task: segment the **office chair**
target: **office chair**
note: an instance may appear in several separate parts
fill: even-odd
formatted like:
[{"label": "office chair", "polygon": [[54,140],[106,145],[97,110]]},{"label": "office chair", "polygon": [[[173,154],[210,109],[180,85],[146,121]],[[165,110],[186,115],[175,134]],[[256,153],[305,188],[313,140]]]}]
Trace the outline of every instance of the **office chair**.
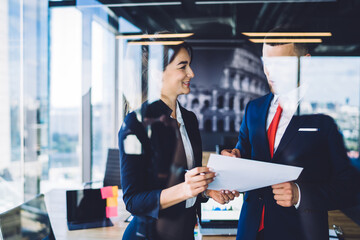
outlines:
[{"label": "office chair", "polygon": [[120,190],[121,186],[120,175],[120,164],[119,149],[108,149],[106,168],[104,177],[103,186],[113,186],[117,185]]}]

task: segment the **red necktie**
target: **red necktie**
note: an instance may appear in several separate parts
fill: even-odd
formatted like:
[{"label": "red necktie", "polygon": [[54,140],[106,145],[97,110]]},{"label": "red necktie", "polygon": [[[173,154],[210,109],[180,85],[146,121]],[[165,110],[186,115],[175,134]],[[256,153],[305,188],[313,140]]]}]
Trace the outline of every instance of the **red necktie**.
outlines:
[{"label": "red necktie", "polygon": [[[274,145],[276,133],[279,123],[282,111],[282,109],[280,105],[278,105],[275,115],[269,127],[267,132],[269,144],[269,146],[271,158],[273,158],[274,150]],[[259,229],[258,231],[260,231],[264,229],[264,217],[265,205],[263,205],[263,207],[261,219]]]}]

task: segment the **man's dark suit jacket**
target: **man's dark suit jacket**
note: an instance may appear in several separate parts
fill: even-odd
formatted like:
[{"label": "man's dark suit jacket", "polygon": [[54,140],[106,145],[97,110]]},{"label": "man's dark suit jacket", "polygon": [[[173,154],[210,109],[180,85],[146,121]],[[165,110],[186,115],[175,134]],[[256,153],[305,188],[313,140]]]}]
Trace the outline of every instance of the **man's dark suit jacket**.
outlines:
[{"label": "man's dark suit jacket", "polygon": [[[293,116],[272,159],[270,155],[266,129],[266,123],[269,109],[273,94],[271,93],[248,103],[240,130],[238,142],[236,146],[241,152],[241,157],[255,160],[296,166],[304,168],[300,176],[295,182],[299,185],[301,193],[301,200],[298,210],[294,207],[283,207],[277,204],[274,199],[271,187],[263,188],[246,192],[238,226],[237,240],[255,240],[258,231],[263,205],[265,205],[264,230],[264,240],[291,240],[295,239],[304,240],[316,240],[329,239],[328,232],[328,216],[327,211],[341,208],[352,204],[353,199],[353,170],[350,166],[342,136],[339,132],[337,126],[331,117],[319,114],[313,115]],[[299,131],[300,128],[312,128],[317,131]]]},{"label": "man's dark suit jacket", "polygon": [[[129,236],[142,235],[145,237],[140,239],[194,239],[194,228],[196,221],[196,210],[199,210],[200,202],[206,200],[198,196],[197,201],[193,207],[189,208],[185,208],[185,201],[164,210],[160,210],[160,194],[163,189],[175,185],[184,181],[184,175],[187,168],[187,160],[176,120],[169,118],[172,111],[164,102],[160,100],[150,104],[145,103],[139,111],[130,113],[127,115],[119,132],[119,141],[121,176],[123,192],[123,197],[127,210],[135,216],[135,223],[130,224],[125,235]],[[180,106],[180,107],[186,130],[190,140],[194,155],[195,166],[202,166],[202,150],[200,133],[198,127],[198,122],[195,114],[187,110]],[[124,146],[124,140],[130,135],[134,135],[140,141],[142,148],[142,154],[132,154],[126,153]]]}]

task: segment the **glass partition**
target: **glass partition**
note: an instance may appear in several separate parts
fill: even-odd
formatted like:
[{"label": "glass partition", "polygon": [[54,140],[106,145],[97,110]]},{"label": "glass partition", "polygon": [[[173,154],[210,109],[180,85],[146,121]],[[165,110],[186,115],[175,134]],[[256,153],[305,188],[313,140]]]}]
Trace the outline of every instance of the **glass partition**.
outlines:
[{"label": "glass partition", "polygon": [[115,141],[116,134],[115,123],[115,58],[116,54],[115,49],[115,35],[101,24],[94,20],[92,22],[92,71],[91,97],[92,125],[92,181],[103,181],[105,170],[105,166],[107,158],[108,150],[112,148],[116,148]]}]

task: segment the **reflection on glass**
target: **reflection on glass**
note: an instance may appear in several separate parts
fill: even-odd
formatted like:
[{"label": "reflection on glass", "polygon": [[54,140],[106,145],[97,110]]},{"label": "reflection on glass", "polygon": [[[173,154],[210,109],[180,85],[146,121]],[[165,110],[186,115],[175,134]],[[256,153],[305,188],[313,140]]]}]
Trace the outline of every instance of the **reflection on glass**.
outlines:
[{"label": "reflection on glass", "polygon": [[48,112],[49,108],[48,73],[48,18],[47,3],[34,0],[24,1],[23,28],[23,71],[22,75],[23,85],[23,92],[24,136],[24,186],[25,200],[32,198],[40,192],[39,184],[42,174],[46,177],[46,173],[48,170],[48,129],[49,117]]},{"label": "reflection on glass", "polygon": [[47,239],[51,240],[55,239],[48,214],[46,208],[44,200],[44,195],[41,195],[23,204],[0,215],[1,235],[2,233],[3,240],[13,240],[17,239],[28,240],[38,240]]},{"label": "reflection on glass", "polygon": [[106,160],[109,147],[110,149],[115,147],[115,105],[115,39],[114,34],[95,21],[92,21],[92,85],[91,97],[92,111],[92,180],[102,180],[104,177]]},{"label": "reflection on glass", "polygon": [[264,71],[267,76],[268,82],[271,86],[275,94],[279,96],[279,102],[284,111],[288,113],[294,113],[298,106],[298,104],[306,93],[308,87],[308,83],[303,79],[301,79],[301,85],[298,84],[298,57],[290,56],[282,57],[263,57]]},{"label": "reflection on glass", "polygon": [[0,193],[2,197],[0,199],[0,212],[4,211],[20,203],[23,195],[22,191],[20,161],[21,163],[21,157],[20,114],[20,73],[17,67],[20,66],[20,10],[19,1],[12,1],[1,4],[0,13],[1,18],[0,23],[0,87],[0,153],[1,157],[0,166]]},{"label": "reflection on glass", "polygon": [[354,164],[360,168],[359,155],[359,104],[360,64],[360,57],[311,57],[311,58],[301,58],[301,81],[308,81],[310,85],[308,92],[305,96],[300,108],[300,113],[305,114],[322,113],[330,116],[334,118],[344,138],[345,144],[348,150],[348,155]]},{"label": "reflection on glass", "polygon": [[50,48],[50,82],[50,101],[51,105],[50,116],[50,144],[51,148],[50,157],[49,176],[48,181],[42,181],[42,191],[45,192],[54,187],[65,188],[70,186],[75,187],[81,183],[81,172],[80,168],[81,150],[80,140],[81,122],[81,82],[82,76],[81,72],[82,68],[82,13],[75,8],[52,8],[50,12],[50,27],[51,31]]},{"label": "reflection on glass", "polygon": [[215,145],[223,145],[232,146],[236,144],[240,127],[245,111],[246,105],[252,100],[265,95],[268,91],[268,86],[261,61],[258,54],[243,46],[219,48],[201,46],[194,48],[194,58],[192,64],[193,69],[195,73],[195,77],[192,82],[192,88],[190,94],[179,96],[179,102],[187,109],[194,112],[198,118],[202,139],[203,150],[208,151],[215,151]]},{"label": "reflection on glass", "polygon": [[0,154],[2,158],[0,165],[0,192],[3,197],[0,201],[0,210],[5,210],[24,199],[35,196],[39,191],[38,185],[43,167],[47,168],[48,128],[48,85],[47,72],[48,68],[47,61],[47,31],[48,27],[47,8],[47,2],[27,1],[16,1],[5,1],[1,2],[0,46],[0,72],[1,78],[0,103]]},{"label": "reflection on glass", "polygon": [[122,91],[121,94],[125,99],[126,103],[130,109],[134,110],[140,107],[142,102],[142,88],[141,84],[142,74],[142,50],[141,46],[132,45],[128,45],[125,51],[125,55],[123,63],[124,69],[121,74],[121,79],[119,84]]}]

